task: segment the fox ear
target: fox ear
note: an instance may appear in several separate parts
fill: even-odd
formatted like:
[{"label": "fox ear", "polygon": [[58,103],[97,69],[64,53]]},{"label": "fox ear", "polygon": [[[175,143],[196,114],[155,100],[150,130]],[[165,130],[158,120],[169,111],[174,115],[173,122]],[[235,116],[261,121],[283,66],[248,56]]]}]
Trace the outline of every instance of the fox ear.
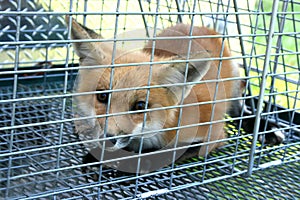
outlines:
[{"label": "fox ear", "polygon": [[[169,84],[184,83],[185,77],[185,73],[187,70],[186,80],[187,84],[189,82],[196,82],[201,80],[205,75],[209,69],[211,65],[210,55],[206,51],[204,52],[200,52],[191,56],[189,61],[187,62],[189,63],[184,62],[180,62],[171,64],[166,67],[165,71],[160,79],[163,80],[163,84]],[[178,101],[178,103],[181,98],[183,89],[182,91],[183,86],[173,86],[169,89],[176,95]],[[185,86],[184,97],[184,98],[188,96],[193,86],[193,85],[189,84]],[[186,59],[176,57],[176,60],[184,60]],[[188,67],[188,69],[185,68]]]},{"label": "fox ear", "polygon": [[[103,62],[105,58],[105,54],[102,49],[97,46],[100,46],[95,43],[89,42],[74,42],[73,45],[75,51],[78,56],[79,56],[80,60],[80,65],[86,66],[97,65],[103,64]],[[76,20],[72,19],[70,31],[71,33],[71,37],[73,40],[77,40],[92,39],[103,38],[92,30],[78,23]],[[70,17],[66,15],[65,20],[68,27],[70,22]]]}]

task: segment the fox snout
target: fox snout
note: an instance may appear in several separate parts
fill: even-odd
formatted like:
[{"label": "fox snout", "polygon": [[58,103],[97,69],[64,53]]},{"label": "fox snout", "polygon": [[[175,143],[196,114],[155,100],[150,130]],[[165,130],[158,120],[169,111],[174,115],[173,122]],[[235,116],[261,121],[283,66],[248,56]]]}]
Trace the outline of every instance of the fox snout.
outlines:
[{"label": "fox snout", "polygon": [[[138,124],[139,125],[136,125],[132,132],[128,133],[120,131],[119,133],[113,132],[113,133],[108,131],[105,135],[105,137],[111,143],[110,147],[106,148],[106,150],[111,151],[116,151],[122,149],[123,149],[127,151],[138,153],[141,149],[142,152],[148,152],[161,149],[162,148],[167,145],[167,143],[163,136],[164,133],[156,132],[147,129],[147,125],[143,127],[146,129],[144,130],[145,134],[144,135],[142,125]],[[112,129],[107,129],[110,130]]]}]

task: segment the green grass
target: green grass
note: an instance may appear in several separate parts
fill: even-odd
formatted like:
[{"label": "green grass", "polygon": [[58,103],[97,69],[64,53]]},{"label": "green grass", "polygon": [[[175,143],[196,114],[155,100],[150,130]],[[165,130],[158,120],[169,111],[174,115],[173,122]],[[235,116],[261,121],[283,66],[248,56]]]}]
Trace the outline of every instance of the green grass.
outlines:
[{"label": "green grass", "polygon": [[[277,35],[273,37],[271,54],[268,72],[273,73],[280,74],[285,78],[297,81],[299,80],[299,50],[295,47],[300,47],[300,39],[295,39],[295,35],[300,32],[300,14],[285,14],[286,18],[282,32],[284,33],[281,37]],[[257,27],[253,27],[252,31],[258,35],[263,34],[267,35],[269,31],[273,0],[263,0],[261,6],[261,11],[268,12],[271,14],[257,15],[252,15],[252,24],[258,19]],[[266,58],[265,56],[267,43],[267,36],[258,36],[254,38],[255,44],[256,42],[254,55],[262,55],[261,59],[252,60],[252,65],[263,71],[264,62]],[[288,91],[290,96],[296,96],[296,92],[291,92],[300,88],[297,85],[274,77],[274,85],[271,85],[272,78],[269,76],[267,80],[267,89],[273,88],[275,93],[278,92],[284,92]],[[294,98],[288,98],[286,94],[281,95],[276,95],[276,103],[288,108],[299,108],[300,104],[299,100],[295,102]],[[289,4],[286,12],[295,12],[300,10],[300,5],[295,5],[293,7]],[[279,51],[279,56],[276,57],[276,45],[279,39],[281,40],[282,46],[282,50]],[[253,95],[258,95],[260,90],[259,86],[252,86]],[[281,32],[279,31],[280,18],[277,18],[275,25],[275,33]],[[261,79],[254,78],[250,81],[256,84],[260,83]],[[281,12],[283,4],[284,3],[280,2],[278,11]],[[261,75],[251,71],[250,75],[254,76]],[[269,94],[269,89],[264,92]],[[259,6],[257,1],[256,7]],[[274,71],[276,66],[278,68]],[[280,16],[284,16],[281,13]],[[288,73],[288,75],[282,75]],[[267,101],[268,97],[265,98]]]}]

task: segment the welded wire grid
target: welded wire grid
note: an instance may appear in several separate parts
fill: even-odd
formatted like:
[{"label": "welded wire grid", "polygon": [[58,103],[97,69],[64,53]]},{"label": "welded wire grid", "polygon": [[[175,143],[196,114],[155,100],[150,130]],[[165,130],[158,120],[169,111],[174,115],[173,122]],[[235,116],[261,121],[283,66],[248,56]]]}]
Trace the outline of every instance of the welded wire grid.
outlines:
[{"label": "welded wire grid", "polygon": [[[295,199],[299,198],[299,153],[300,149],[299,130],[299,49],[300,2],[295,0],[269,1],[208,1],[113,1],[109,3],[94,0],[61,2],[61,1],[15,1],[0,1],[1,10],[0,55],[1,53],[0,91],[0,197],[6,199],[62,198],[75,199],[100,197],[117,199],[144,198],[151,197],[161,199],[200,198],[251,198],[256,199],[262,198]],[[112,169],[102,169],[101,179],[97,181],[93,178],[99,173],[99,168],[85,172],[81,168],[90,164],[82,164],[82,159],[87,152],[74,132],[72,108],[72,89],[76,75],[78,59],[73,53],[63,18],[64,14],[71,14],[84,24],[101,34],[106,38],[110,38],[116,33],[138,29],[145,30],[145,39],[152,36],[151,28],[163,29],[178,22],[193,23],[197,25],[213,26],[217,30],[223,31],[223,37],[228,40],[235,60],[243,65],[248,82],[247,91],[247,104],[258,118],[271,119],[278,122],[287,135],[287,139],[284,144],[268,147],[256,141],[256,135],[245,133],[228,119],[226,129],[230,137],[224,147],[204,158],[194,158],[145,175],[126,175],[116,176],[116,171]],[[245,179],[244,174],[255,171],[251,177]]]}]

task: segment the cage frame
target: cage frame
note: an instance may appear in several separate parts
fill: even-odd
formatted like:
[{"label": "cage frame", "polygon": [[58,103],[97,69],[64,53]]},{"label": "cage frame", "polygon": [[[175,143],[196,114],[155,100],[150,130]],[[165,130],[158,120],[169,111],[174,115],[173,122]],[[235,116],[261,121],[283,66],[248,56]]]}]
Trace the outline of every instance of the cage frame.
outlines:
[{"label": "cage frame", "polygon": [[[65,115],[69,116],[68,100],[66,99],[74,95],[69,93],[70,87],[74,82],[74,78],[77,74],[76,70],[81,68],[75,63],[69,63],[70,60],[74,61],[71,54],[70,43],[78,41],[68,39],[64,40],[26,41],[19,41],[21,17],[28,15],[46,15],[50,16],[72,14],[83,16],[83,24],[86,24],[88,15],[96,15],[100,13],[105,16],[114,14],[123,15],[134,15],[141,16],[147,37],[149,37],[149,32],[145,16],[151,14],[156,15],[154,24],[158,23],[158,19],[159,15],[168,15],[167,12],[151,11],[145,12],[143,8],[143,0],[138,1],[140,11],[133,12],[119,11],[118,9],[114,12],[93,12],[87,11],[88,0],[86,0],[84,6],[86,10],[82,11],[72,11],[72,5],[73,1],[70,1],[70,12],[56,12],[48,11],[39,13],[35,11],[21,11],[21,1],[18,1],[19,6],[17,11],[0,11],[0,14],[7,15],[16,16],[17,20],[16,41],[4,42],[4,45],[15,45],[15,61],[11,69],[0,70],[0,78],[1,86],[7,86],[13,89],[10,94],[0,93],[3,99],[0,99],[0,105],[9,104],[12,111],[10,124],[0,128],[0,131],[7,131],[11,134],[5,134],[8,138],[9,148],[2,153],[1,151],[2,162],[9,165],[1,168],[3,172],[7,170],[6,178],[1,176],[5,173],[0,171],[1,178],[0,184],[1,193],[5,190],[5,197],[9,199],[14,187],[18,189],[18,185],[10,186],[15,180],[30,177],[53,173],[55,176],[54,180],[58,180],[61,172],[87,166],[91,166],[94,164],[82,164],[78,158],[76,166],[68,166],[60,167],[61,162],[60,155],[70,155],[64,148],[73,146],[77,146],[85,142],[76,141],[74,137],[71,142],[63,143],[65,135],[62,134],[65,128],[71,126],[63,124],[77,120],[74,117],[66,118]],[[294,159],[288,160],[285,159],[286,151],[281,159],[277,159],[264,163],[259,161],[265,157],[264,152],[271,152],[270,155],[274,155],[280,151],[300,144],[298,135],[293,135],[295,140],[281,147],[274,147],[266,149],[257,146],[257,142],[259,135],[265,133],[259,131],[260,119],[266,115],[274,112],[280,120],[288,122],[286,126],[281,127],[280,130],[295,131],[299,133],[299,114],[296,107],[288,110],[280,105],[274,105],[272,99],[272,94],[267,102],[264,99],[267,81],[267,78],[262,78],[260,83],[261,87],[259,95],[253,99],[250,83],[247,85],[248,95],[237,99],[238,100],[248,100],[247,104],[251,107],[255,115],[254,134],[251,149],[249,153],[249,162],[247,168],[240,170],[237,168],[235,162],[243,162],[237,160],[243,157],[237,149],[231,157],[233,159],[232,170],[226,175],[205,179],[206,171],[211,172],[209,168],[206,170],[206,165],[216,162],[213,158],[207,157],[185,165],[175,167],[174,162],[170,168],[163,169],[162,171],[141,175],[137,174],[132,177],[124,177],[120,179],[114,178],[110,181],[107,177],[100,178],[93,184],[89,185],[82,183],[78,185],[72,185],[63,180],[66,185],[74,188],[68,189],[56,190],[56,187],[47,192],[41,189],[42,193],[31,194],[26,191],[20,198],[28,199],[58,196],[70,192],[76,192],[86,198],[91,198],[86,192],[79,191],[79,189],[84,189],[93,188],[93,192],[97,191],[98,198],[105,192],[100,189],[109,185],[113,185],[121,191],[131,195],[123,197],[126,198],[139,198],[160,197],[161,195],[174,194],[178,191],[217,182],[222,179],[230,178],[247,174],[251,178],[251,174],[259,173],[261,169],[266,170],[273,167],[284,168],[284,163],[297,166],[296,162],[300,159],[296,154]],[[53,43],[62,44],[68,44],[66,62],[50,68],[37,66],[20,70],[19,63],[20,50],[22,45],[33,45],[38,43],[48,45]],[[286,7],[290,4],[300,5],[300,2],[275,0],[272,5],[271,19],[269,32],[267,33],[268,39],[263,68],[260,77],[267,77],[269,74],[269,66],[271,54],[273,36],[277,34],[278,38],[276,45],[277,49],[275,53],[276,58],[271,61],[278,62],[279,55],[286,55],[280,51],[282,46],[280,37],[284,36],[284,25],[288,12]],[[38,134],[44,140],[55,146],[37,147],[24,149],[18,147],[20,151],[14,151],[14,138],[18,136],[14,132],[19,129],[30,129],[34,130],[34,127],[53,126],[58,125],[59,134],[57,143],[51,141],[45,136]],[[60,113],[55,114],[59,116],[45,115],[46,122],[34,122],[29,116],[29,123],[23,125],[16,117],[19,111],[18,103],[25,102],[25,106],[21,104],[21,114],[23,109],[26,109],[26,102],[42,100],[47,101],[53,99],[57,99],[62,101],[62,106],[59,104]],[[18,160],[18,155],[26,153],[33,163],[38,164],[30,154],[38,150],[43,151],[52,150],[56,153],[57,159],[54,168],[45,169],[27,174],[12,175],[13,172],[14,160]],[[238,34],[228,35],[223,36],[225,40],[233,36],[239,38],[242,55],[234,58],[241,58],[245,68],[247,64],[246,58],[254,58],[253,54],[246,56],[244,45],[243,34],[241,28],[243,24],[238,17],[244,13],[238,11],[238,4],[236,0],[233,0],[233,4],[234,12],[188,12],[184,10],[184,5],[186,1],[175,0],[177,13],[169,13],[171,15],[177,16],[177,22],[182,22],[185,15],[192,15],[192,21],[195,13],[200,13],[202,17],[206,14],[227,15],[236,13],[236,23]],[[195,181],[181,185],[173,186],[173,182],[177,182],[181,178],[191,177],[185,169],[192,167],[196,168],[202,166],[204,170],[197,172],[192,172],[197,175],[191,180]],[[147,178],[152,176],[155,177],[150,183],[158,183],[164,185],[160,188],[142,192],[138,190],[147,183]],[[44,83],[58,80],[61,86],[56,86],[60,89],[40,89],[33,80]],[[223,141],[237,140],[242,139],[250,135],[238,135],[233,138],[228,138]],[[163,174],[170,174],[169,182],[158,181]],[[92,42],[107,41],[107,39],[90,39],[82,42]],[[134,181],[136,182],[129,187],[121,185],[122,182]],[[89,174],[97,173],[102,174],[106,170],[101,167],[94,172],[89,172]],[[275,30],[275,23],[280,17],[279,34]],[[29,92],[20,93],[18,91],[22,84]],[[299,90],[299,84],[295,90],[295,101],[296,103]],[[26,96],[32,90],[37,93],[37,96]],[[299,52],[297,45],[295,52],[298,56],[298,70],[299,68]],[[26,86],[26,84],[33,84],[37,91]],[[33,73],[42,73],[35,77],[27,76]],[[17,163],[15,167],[22,169],[22,160],[21,163]],[[283,3],[282,7],[282,11],[278,11],[280,2]],[[116,17],[115,29],[119,30],[117,22],[118,18]],[[219,155],[219,162],[224,162],[223,157]],[[2,107],[2,111],[7,112],[7,108]],[[256,15],[268,13],[261,11]],[[244,72],[249,75],[248,68]],[[60,91],[60,94],[55,94],[55,91]],[[135,41],[129,39],[125,39],[125,41]],[[271,90],[275,83],[271,83]],[[203,175],[198,178],[197,173]],[[164,176],[161,180],[168,180]],[[249,35],[256,37],[255,33]],[[292,12],[293,16],[298,12]],[[70,38],[70,32],[68,32],[68,38]],[[286,75],[282,79],[287,80]],[[33,116],[38,118],[40,114]],[[25,142],[31,139],[25,138]],[[88,119],[83,117],[77,119]],[[180,174],[185,173],[186,177]],[[122,1],[117,1],[119,5]],[[222,166],[219,171],[223,171]],[[59,180],[55,183],[59,185]],[[113,35],[116,36],[117,30]],[[46,105],[45,110],[49,109]],[[78,153],[82,156],[83,152]],[[113,193],[114,189],[109,190]],[[27,187],[26,184],[22,190]],[[5,143],[0,140],[1,144]],[[42,164],[38,165],[43,168]],[[294,80],[296,84],[298,80]],[[78,170],[76,176],[78,176]]]}]

